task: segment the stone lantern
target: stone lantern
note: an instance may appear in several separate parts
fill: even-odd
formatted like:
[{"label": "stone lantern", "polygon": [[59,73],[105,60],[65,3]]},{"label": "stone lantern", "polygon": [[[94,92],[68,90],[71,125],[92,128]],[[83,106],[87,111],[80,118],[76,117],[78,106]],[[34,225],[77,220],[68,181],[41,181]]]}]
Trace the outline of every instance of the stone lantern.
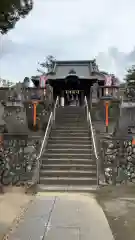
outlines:
[{"label": "stone lantern", "polygon": [[[109,109],[110,105],[114,107],[114,103],[116,107],[117,106],[118,109],[119,107],[120,98],[119,93],[119,86],[115,84],[114,83],[112,80],[112,76],[110,75],[111,76],[107,76],[105,82],[104,81],[104,86],[99,86],[99,95],[100,101],[103,101],[103,103],[105,111],[105,120],[106,132],[108,132],[109,120],[110,116],[109,115]],[[115,116],[114,117],[115,119]]]}]

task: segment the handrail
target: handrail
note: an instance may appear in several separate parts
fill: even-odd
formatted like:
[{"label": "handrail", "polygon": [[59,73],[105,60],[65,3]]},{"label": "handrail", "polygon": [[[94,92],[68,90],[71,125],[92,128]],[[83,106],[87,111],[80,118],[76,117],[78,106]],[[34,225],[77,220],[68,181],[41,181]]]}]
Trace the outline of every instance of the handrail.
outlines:
[{"label": "handrail", "polygon": [[48,132],[50,124],[52,120],[53,112],[51,112],[50,115],[46,129],[44,137],[42,143],[39,154],[37,158],[38,159],[41,157],[43,150],[45,142]]},{"label": "handrail", "polygon": [[50,124],[52,120],[55,120],[56,109],[58,101],[58,97],[57,97],[53,111],[51,111],[50,115],[46,129],[45,133],[41,147],[40,152],[38,156],[38,159],[41,157],[43,150],[46,138],[48,133],[49,127]]},{"label": "handrail", "polygon": [[97,171],[97,185],[99,185],[99,160],[97,151],[96,146],[96,142],[93,128],[92,123],[91,115],[89,110],[88,103],[86,96],[85,97],[86,111],[87,117],[87,121],[89,121],[91,133],[92,135],[92,141],[94,153],[96,159]]},{"label": "handrail", "polygon": [[35,169],[35,173],[34,174],[32,184],[33,182],[36,183],[39,181],[39,171],[41,163],[40,164],[40,159],[42,155],[44,146],[46,142],[47,137],[49,132],[49,128],[50,124],[52,124],[54,120],[55,122],[56,109],[58,102],[59,98],[58,95],[55,103],[54,107],[55,108],[51,111],[47,126],[45,132],[43,140],[41,146],[39,154],[37,158],[37,164]]}]

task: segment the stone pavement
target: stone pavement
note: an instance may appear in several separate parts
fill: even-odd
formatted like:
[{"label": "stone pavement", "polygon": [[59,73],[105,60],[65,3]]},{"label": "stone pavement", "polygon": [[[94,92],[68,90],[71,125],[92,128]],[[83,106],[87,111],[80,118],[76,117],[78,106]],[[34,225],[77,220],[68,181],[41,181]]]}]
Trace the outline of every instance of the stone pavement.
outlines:
[{"label": "stone pavement", "polygon": [[11,226],[13,222],[16,218],[16,216],[19,216],[24,210],[28,204],[33,198],[33,196],[28,195],[24,194],[24,191],[20,188],[8,188],[8,191],[1,195],[0,196],[0,240],[2,240],[4,235],[5,235]]},{"label": "stone pavement", "polygon": [[114,240],[110,228],[103,212],[101,208],[98,204],[93,195],[89,194],[85,195],[83,194],[63,193],[47,193],[39,193],[29,207],[23,218],[20,222],[18,226],[11,231],[8,240],[58,240],[62,239],[69,240]]}]

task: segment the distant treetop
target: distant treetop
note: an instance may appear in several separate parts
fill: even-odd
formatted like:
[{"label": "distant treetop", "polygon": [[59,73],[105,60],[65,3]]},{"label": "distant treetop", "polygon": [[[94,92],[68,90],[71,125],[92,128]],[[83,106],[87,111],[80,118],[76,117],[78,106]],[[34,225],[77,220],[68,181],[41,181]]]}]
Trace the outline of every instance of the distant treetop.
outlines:
[{"label": "distant treetop", "polygon": [[48,55],[45,60],[44,62],[40,63],[39,64],[42,69],[38,69],[36,70],[42,74],[47,74],[52,72],[54,67],[55,62],[56,60],[54,56],[50,55]]},{"label": "distant treetop", "polygon": [[127,70],[127,73],[125,77],[125,82],[126,80],[127,85],[135,85],[135,65],[131,65],[133,66]]}]

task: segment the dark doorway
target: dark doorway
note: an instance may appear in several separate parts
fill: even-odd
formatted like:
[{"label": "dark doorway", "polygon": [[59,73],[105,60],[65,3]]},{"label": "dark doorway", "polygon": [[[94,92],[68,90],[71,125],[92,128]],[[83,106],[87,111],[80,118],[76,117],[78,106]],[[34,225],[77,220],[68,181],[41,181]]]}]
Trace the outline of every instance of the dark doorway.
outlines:
[{"label": "dark doorway", "polygon": [[67,106],[82,106],[84,103],[84,91],[80,90],[65,90],[64,94],[65,104]]}]

